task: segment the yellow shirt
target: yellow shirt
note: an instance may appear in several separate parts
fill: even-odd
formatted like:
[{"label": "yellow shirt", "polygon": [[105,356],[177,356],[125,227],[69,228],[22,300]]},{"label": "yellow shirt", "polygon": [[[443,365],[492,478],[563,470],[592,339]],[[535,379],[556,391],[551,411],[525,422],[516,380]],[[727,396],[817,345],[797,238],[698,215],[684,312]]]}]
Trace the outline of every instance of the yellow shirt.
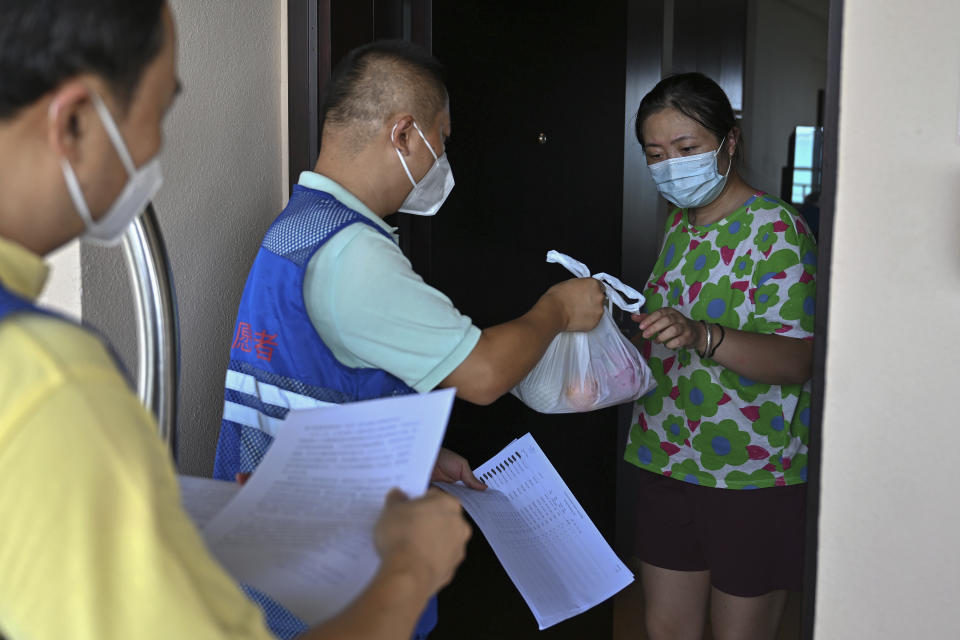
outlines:
[{"label": "yellow shirt", "polygon": [[[182,509],[175,471],[156,433],[154,421],[137,401],[100,340],[76,325],[35,314],[15,314],[0,322],[0,634],[11,640],[122,640],[145,639],[270,638],[258,609],[208,553],[199,534]],[[0,237],[0,281],[9,291],[33,300],[39,293],[48,271],[39,257]]]}]

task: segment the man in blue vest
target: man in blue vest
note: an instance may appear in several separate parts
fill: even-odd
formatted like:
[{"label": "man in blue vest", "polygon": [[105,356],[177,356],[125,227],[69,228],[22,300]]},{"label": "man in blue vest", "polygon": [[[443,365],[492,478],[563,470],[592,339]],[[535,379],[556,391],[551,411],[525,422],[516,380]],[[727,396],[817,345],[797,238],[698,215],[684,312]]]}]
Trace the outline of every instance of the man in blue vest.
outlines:
[{"label": "man in blue vest", "polygon": [[[164,0],[5,0],[0,3],[0,467],[0,633],[9,640],[272,639],[261,613],[212,557],[181,505],[174,465],[156,436],[156,423],[135,397],[106,345],[93,332],[35,306],[48,272],[43,257],[76,237],[107,243],[116,241],[159,189],[162,119],[178,91],[174,22]],[[302,634],[302,640],[344,638],[407,640],[431,594],[451,579],[471,532],[455,499],[438,491],[414,501],[391,495],[374,533],[382,567],[365,592],[336,617]]]},{"label": "man in blue vest", "polygon": [[[383,218],[398,211],[418,215],[435,215],[454,183],[443,148],[451,127],[448,97],[438,62],[421,48],[401,41],[382,41],[354,49],[335,70],[326,89],[321,150],[314,171],[302,173],[286,208],[269,228],[249,274],[231,342],[224,410],[214,475],[229,480],[256,467],[289,410],[455,386],[458,396],[476,404],[488,404],[507,392],[533,368],[559,331],[591,330],[601,319],[604,294],[600,282],[589,278],[570,280],[551,287],[528,313],[512,321],[480,331],[443,293],[425,284],[398,247],[396,232]],[[482,489],[462,457],[443,449],[433,479],[463,482]],[[422,636],[433,626],[429,610],[418,629]]]}]

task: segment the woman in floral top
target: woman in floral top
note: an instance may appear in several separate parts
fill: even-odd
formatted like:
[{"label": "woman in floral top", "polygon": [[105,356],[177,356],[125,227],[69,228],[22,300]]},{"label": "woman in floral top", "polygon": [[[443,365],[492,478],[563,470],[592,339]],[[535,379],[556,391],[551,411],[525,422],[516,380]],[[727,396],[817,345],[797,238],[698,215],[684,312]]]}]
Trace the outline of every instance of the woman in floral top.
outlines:
[{"label": "woman in floral top", "polygon": [[663,246],[646,288],[646,313],[635,315],[643,340],[642,347],[657,380],[657,387],[637,403],[624,459],[642,469],[638,518],[638,546],[650,638],[701,638],[709,608],[713,632],[719,637],[775,638],[788,590],[799,590],[802,586],[805,496],[817,248],[805,223],[791,206],[745,183],[736,169],[742,154],[742,137],[728,99],[716,83],[699,73],[667,77],[641,100],[635,130],[660,193],[677,208],[668,215]]}]

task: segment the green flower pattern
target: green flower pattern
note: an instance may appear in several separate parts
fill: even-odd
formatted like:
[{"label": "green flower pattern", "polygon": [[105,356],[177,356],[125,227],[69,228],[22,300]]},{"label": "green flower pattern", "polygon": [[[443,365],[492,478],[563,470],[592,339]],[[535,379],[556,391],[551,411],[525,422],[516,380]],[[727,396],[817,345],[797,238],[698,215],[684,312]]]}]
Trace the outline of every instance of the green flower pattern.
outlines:
[{"label": "green flower pattern", "polygon": [[780,215],[781,221],[788,227],[784,233],[784,238],[787,243],[794,246],[799,246],[799,235],[793,223],[792,215],[796,215],[796,211],[790,212],[786,210],[781,210]]},{"label": "green flower pattern", "polygon": [[709,322],[720,324],[726,326],[739,326],[739,320],[737,310],[743,303],[746,297],[745,293],[737,289],[731,288],[730,276],[723,276],[716,284],[708,283],[703,286],[692,311],[693,317],[705,319]]},{"label": "green flower pattern", "polygon": [[712,269],[720,262],[721,257],[719,253],[712,249],[710,242],[700,242],[697,247],[688,253],[685,259],[681,272],[687,285],[691,285],[695,282],[702,282],[708,278]]},{"label": "green flower pattern", "polygon": [[739,486],[743,489],[753,489],[757,488],[775,486],[775,477],[773,473],[765,469],[760,469],[750,474],[740,471],[731,471],[726,477],[726,483]]},{"label": "green flower pattern", "polygon": [[[686,348],[674,351],[650,342],[648,361],[658,386],[637,402],[625,454],[626,461],[648,470],[704,486],[735,489],[765,488],[806,482],[810,417],[810,385],[773,385],[754,382]],[[644,292],[648,312],[668,305],[694,320],[704,320],[734,329],[799,338],[813,337],[817,247],[807,227],[792,207],[768,195],[759,195],[722,220],[692,230],[685,211],[675,210],[668,218],[664,244]]]},{"label": "green flower pattern", "polygon": [[700,431],[694,438],[692,442],[693,448],[701,454],[701,463],[706,469],[717,470],[729,465],[735,467],[744,463],[749,458],[747,447],[751,441],[751,436],[747,433],[740,430],[737,422],[731,419],[726,419],[718,423],[704,422]]},{"label": "green flower pattern", "polygon": [[793,420],[791,424],[791,432],[804,442],[809,442],[809,432],[811,405],[811,395],[809,390],[803,390],[800,394],[795,411]]},{"label": "green flower pattern", "polygon": [[764,284],[756,289],[755,294],[755,307],[757,313],[762,314],[772,307],[775,307],[780,300],[778,295],[779,289],[775,284]]},{"label": "green flower pattern", "polygon": [[777,239],[773,223],[768,223],[759,228],[754,239],[755,244],[761,251],[765,253],[769,251]]},{"label": "green flower pattern", "polygon": [[646,299],[645,304],[645,310],[649,313],[665,306],[663,296],[657,292],[648,292],[644,295]]},{"label": "green flower pattern", "polygon": [[667,305],[673,307],[678,306],[681,302],[684,291],[684,283],[680,278],[670,283],[667,298]]},{"label": "green flower pattern", "polygon": [[[669,461],[668,454],[660,447],[661,442],[656,432],[652,430],[642,431],[632,432],[630,442],[627,448],[626,458],[629,462],[650,470],[658,470],[664,467]],[[639,425],[634,425],[634,429],[638,429]]]},{"label": "green flower pattern", "polygon": [[753,271],[754,261],[749,253],[744,255],[738,256],[734,262],[732,272],[735,277],[739,279],[743,279],[750,275]]},{"label": "green flower pattern", "polygon": [[673,443],[679,445],[683,445],[690,435],[689,429],[687,428],[685,420],[679,415],[672,414],[666,417],[664,424],[664,429],[668,440]]},{"label": "green flower pattern", "polygon": [[667,240],[654,268],[654,273],[663,273],[675,269],[680,263],[690,243],[690,236],[687,234],[673,234]]},{"label": "green flower pattern", "polygon": [[716,245],[731,249],[735,249],[750,236],[751,231],[751,227],[754,217],[749,211],[744,211],[741,219],[735,220],[719,229],[716,240]]},{"label": "green flower pattern", "polygon": [[814,327],[815,293],[812,288],[803,283],[798,283],[791,286],[788,292],[788,300],[784,303],[781,313],[784,319],[799,322],[802,329],[811,333]]},{"label": "green flower pattern", "polygon": [[717,482],[715,477],[710,473],[701,469],[693,459],[687,459],[680,463],[673,464],[670,470],[671,477],[695,484],[711,487],[715,487]]},{"label": "green flower pattern", "polygon": [[789,438],[789,434],[786,423],[783,416],[781,406],[777,403],[770,401],[765,401],[759,408],[759,418],[753,422],[753,431],[758,434],[765,436],[770,445],[779,448],[786,444]]},{"label": "green flower pattern", "polygon": [[749,403],[755,402],[759,396],[767,393],[770,389],[771,385],[764,384],[755,382],[736,373],[728,369],[724,369],[720,375],[720,382],[723,387],[727,389],[733,390],[740,399]]},{"label": "green flower pattern", "polygon": [[777,277],[779,273],[784,272],[789,268],[800,263],[800,259],[796,252],[788,249],[782,249],[772,253],[769,258],[759,261],[754,274],[754,282],[757,286],[762,285]]},{"label": "green flower pattern", "polygon": [[654,415],[658,414],[662,411],[664,398],[667,398],[673,386],[673,382],[666,374],[663,369],[663,360],[651,357],[648,362],[656,384],[655,388],[637,401],[643,403],[644,409],[649,415]]},{"label": "green flower pattern", "polygon": [[698,369],[693,372],[691,377],[680,376],[678,382],[679,392],[678,407],[683,408],[688,419],[694,421],[699,421],[705,416],[709,417],[716,415],[718,408],[718,403],[724,394],[723,388],[718,384],[713,383],[710,375],[706,370]]}]

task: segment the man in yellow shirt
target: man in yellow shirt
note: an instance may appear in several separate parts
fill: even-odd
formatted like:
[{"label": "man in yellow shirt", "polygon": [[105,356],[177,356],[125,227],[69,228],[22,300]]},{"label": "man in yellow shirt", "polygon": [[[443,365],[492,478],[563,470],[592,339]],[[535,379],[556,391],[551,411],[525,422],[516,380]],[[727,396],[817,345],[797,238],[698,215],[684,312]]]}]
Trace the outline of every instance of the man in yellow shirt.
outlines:
[{"label": "man in yellow shirt", "polygon": [[[5,0],[0,6],[0,468],[0,634],[10,640],[172,638],[270,638],[259,611],[212,558],[181,507],[174,469],[156,434],[152,417],[140,406],[104,344],[85,329],[40,311],[33,304],[48,274],[41,257],[79,235],[108,243],[118,238],[160,186],[160,170],[155,159],[161,144],[161,121],[177,92],[173,19],[163,0]],[[435,492],[415,501],[392,494],[376,528],[376,539],[383,563],[370,588],[336,618],[305,633],[304,638],[408,638],[428,598],[449,580],[462,557],[470,530],[455,499]]]}]

